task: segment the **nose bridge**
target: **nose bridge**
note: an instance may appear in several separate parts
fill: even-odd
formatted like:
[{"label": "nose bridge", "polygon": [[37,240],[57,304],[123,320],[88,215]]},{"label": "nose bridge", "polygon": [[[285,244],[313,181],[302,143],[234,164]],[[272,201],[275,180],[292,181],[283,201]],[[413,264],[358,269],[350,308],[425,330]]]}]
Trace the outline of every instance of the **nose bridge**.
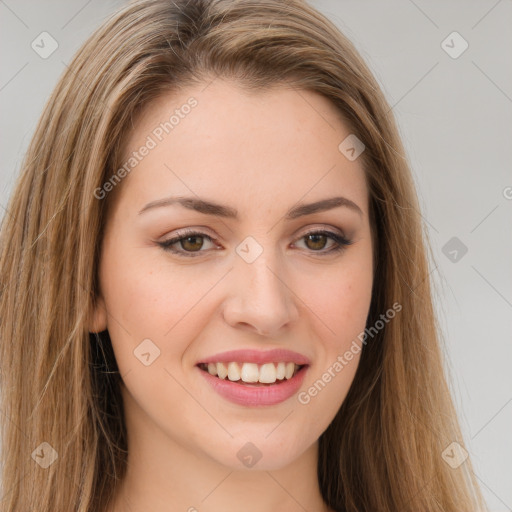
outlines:
[{"label": "nose bridge", "polygon": [[285,325],[295,320],[298,316],[293,296],[286,282],[282,262],[277,253],[268,243],[266,247],[251,237],[247,237],[237,248],[233,271],[231,277],[231,288],[230,299],[226,305],[224,311],[225,319],[233,326],[240,324],[248,325],[259,332],[269,335],[277,331]]},{"label": "nose bridge", "polygon": [[247,289],[250,293],[249,296],[264,298],[274,300],[278,299],[282,303],[286,298],[285,287],[282,279],[278,278],[281,271],[281,265],[276,264],[277,258],[271,254],[272,250],[265,250],[254,262],[250,263],[243,261],[238,261],[238,271],[239,277],[247,284]]}]

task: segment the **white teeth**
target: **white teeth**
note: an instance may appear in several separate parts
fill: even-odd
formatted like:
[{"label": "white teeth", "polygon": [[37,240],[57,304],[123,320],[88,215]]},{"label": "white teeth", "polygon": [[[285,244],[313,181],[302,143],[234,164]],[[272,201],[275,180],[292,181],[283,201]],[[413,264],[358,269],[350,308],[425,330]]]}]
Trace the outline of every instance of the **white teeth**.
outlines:
[{"label": "white teeth", "polygon": [[225,379],[228,374],[228,371],[224,363],[216,363],[216,368],[218,377],[221,379]]},{"label": "white teeth", "polygon": [[285,364],[284,362],[280,362],[277,364],[276,379],[281,380],[285,378]]},{"label": "white teeth", "polygon": [[[267,363],[262,365],[260,370],[259,381],[262,383],[274,383],[276,380],[276,366],[272,363]],[[293,366],[295,364],[291,363]]]},{"label": "white teeth", "polygon": [[253,383],[257,382],[260,378],[258,367],[258,365],[254,363],[244,363],[242,367],[241,376],[242,381],[249,383]]},{"label": "white teeth", "polygon": [[204,366],[210,375],[217,376],[223,380],[227,377],[231,381],[242,381],[248,383],[261,383],[270,384],[274,383],[278,380],[291,379],[300,366],[292,362],[267,363],[260,365],[253,363],[239,363],[235,362],[223,363],[222,362],[214,363],[211,362]]},{"label": "white teeth", "polygon": [[240,370],[238,364],[235,362],[231,362],[229,363],[228,364],[228,379],[231,381],[235,381],[240,380]]},{"label": "white teeth", "polygon": [[294,363],[290,362],[288,363],[286,363],[285,375],[286,379],[290,379],[293,375],[295,368],[295,367]]}]

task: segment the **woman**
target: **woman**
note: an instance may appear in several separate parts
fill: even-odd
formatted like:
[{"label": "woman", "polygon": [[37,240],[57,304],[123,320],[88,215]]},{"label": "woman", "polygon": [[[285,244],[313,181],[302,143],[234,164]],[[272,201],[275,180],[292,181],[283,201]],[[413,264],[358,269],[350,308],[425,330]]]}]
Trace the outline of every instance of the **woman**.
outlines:
[{"label": "woman", "polygon": [[372,75],[349,41],[329,21],[301,0],[183,1],[146,0],[132,3],[106,22],[83,46],[56,87],[37,128],[2,226],[0,259],[3,458],[3,511],[78,511],[201,510],[456,511],[485,509],[463,442],[445,378],[431,296],[425,239],[413,184],[392,113]]}]

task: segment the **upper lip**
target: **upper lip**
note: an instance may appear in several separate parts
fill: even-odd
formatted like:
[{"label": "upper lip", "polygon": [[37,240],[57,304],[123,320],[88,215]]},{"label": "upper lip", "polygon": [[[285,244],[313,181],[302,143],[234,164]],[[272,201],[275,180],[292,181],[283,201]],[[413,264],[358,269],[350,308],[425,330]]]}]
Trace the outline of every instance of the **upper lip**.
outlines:
[{"label": "upper lip", "polygon": [[205,358],[199,361],[197,364],[205,363],[230,362],[246,362],[260,364],[275,362],[292,362],[299,365],[310,365],[310,360],[306,356],[286,349],[276,349],[264,351],[261,351],[249,349],[242,349],[223,352]]}]

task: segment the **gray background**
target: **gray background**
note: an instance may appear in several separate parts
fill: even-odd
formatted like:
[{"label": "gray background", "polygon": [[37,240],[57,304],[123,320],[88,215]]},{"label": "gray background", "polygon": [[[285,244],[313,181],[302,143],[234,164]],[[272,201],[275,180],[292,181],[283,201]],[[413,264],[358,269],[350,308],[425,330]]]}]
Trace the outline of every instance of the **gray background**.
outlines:
[{"label": "gray background", "polygon": [[[445,337],[447,366],[468,450],[472,456],[476,473],[491,511],[512,511],[512,373],[510,369],[512,358],[512,171],[512,67],[512,2],[508,0],[477,1],[375,0],[358,1],[312,0],[311,4],[328,16],[355,44],[374,72],[397,118],[414,174],[433,251],[431,278],[437,288],[436,303]],[[0,151],[0,215],[4,215],[7,202],[20,163],[45,102],[71,57],[86,38],[122,1],[0,0],[1,46],[0,92],[1,126]],[[31,44],[42,31],[48,31],[60,46],[49,58],[43,59],[31,48]],[[455,30],[469,43],[468,49],[457,58],[450,57],[440,44]],[[447,42],[458,51],[461,41]]]}]

